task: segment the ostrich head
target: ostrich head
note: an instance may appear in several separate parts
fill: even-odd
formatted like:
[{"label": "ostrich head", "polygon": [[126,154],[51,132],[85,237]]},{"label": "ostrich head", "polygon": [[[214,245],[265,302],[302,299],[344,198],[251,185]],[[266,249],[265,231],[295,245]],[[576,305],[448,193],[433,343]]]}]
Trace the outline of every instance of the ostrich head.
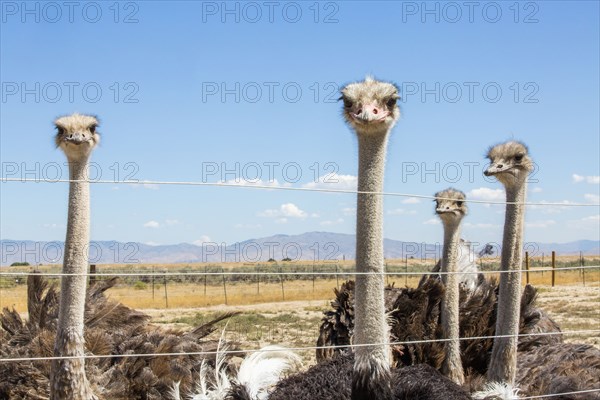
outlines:
[{"label": "ostrich head", "polygon": [[467,214],[466,197],[464,193],[458,190],[451,188],[435,193],[436,213],[444,223],[452,222],[457,223]]},{"label": "ostrich head", "polygon": [[491,147],[488,152],[487,157],[490,161],[490,166],[483,172],[487,176],[495,176],[500,182],[506,186],[518,185],[524,182],[528,175],[533,169],[533,163],[528,154],[528,149],[526,145],[517,141],[510,141]]},{"label": "ostrich head", "polygon": [[348,124],[360,135],[365,134],[365,135],[388,132],[394,125],[400,116],[400,112],[397,102],[399,98],[397,87],[390,83],[377,81],[368,76],[364,81],[349,84],[341,90],[341,99],[344,103],[343,114]]},{"label": "ostrich head", "polygon": [[57,132],[55,139],[56,146],[62,149],[69,161],[77,162],[85,160],[100,140],[100,136],[96,129],[99,124],[98,119],[94,116],[75,114],[58,118],[54,122]]}]

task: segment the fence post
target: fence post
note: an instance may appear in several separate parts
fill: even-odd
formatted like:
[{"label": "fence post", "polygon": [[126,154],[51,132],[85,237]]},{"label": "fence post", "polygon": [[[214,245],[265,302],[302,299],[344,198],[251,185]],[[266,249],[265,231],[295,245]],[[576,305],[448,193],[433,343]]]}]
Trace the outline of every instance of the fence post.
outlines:
[{"label": "fence post", "polygon": [[257,295],[260,295],[260,279],[259,270],[259,266],[258,263],[255,269],[256,270],[257,282]]},{"label": "fence post", "polygon": [[315,264],[313,261],[312,272],[312,283],[313,295],[315,291]]},{"label": "fence post", "polygon": [[152,266],[152,298],[154,302],[155,296],[155,278],[154,271],[155,273],[155,268],[156,267]]},{"label": "fence post", "polygon": [[542,253],[542,278],[544,275],[545,264],[544,261],[544,253]]},{"label": "fence post", "polygon": [[555,251],[552,251],[552,287],[556,286],[555,285]]},{"label": "fence post", "polygon": [[338,269],[338,265],[336,261],[335,265],[336,279],[336,288],[340,289],[339,288],[339,280]]},{"label": "fence post", "polygon": [[168,304],[168,300],[167,283],[166,274],[165,272],[164,279],[164,284],[165,298],[165,302],[166,308],[169,308]]},{"label": "fence post", "polygon": [[389,286],[389,280],[388,267],[387,263],[384,258],[384,270],[386,282],[386,285]]},{"label": "fence post", "polygon": [[529,271],[529,254],[526,250],[525,254],[525,258],[526,276],[526,284],[529,284],[530,280]]},{"label": "fence post", "polygon": [[407,287],[408,270],[408,257],[409,256],[405,255],[405,287]]},{"label": "fence post", "polygon": [[282,293],[282,300],[286,301],[285,300],[284,283],[284,281],[282,273],[282,267],[279,268],[280,272],[280,277]]},{"label": "fence post", "polygon": [[583,285],[584,287],[586,286],[585,273],[585,262],[583,256],[581,261],[582,269],[581,267],[582,273]]},{"label": "fence post", "polygon": [[90,271],[89,282],[89,286],[91,286],[95,283],[96,279],[96,275],[95,277],[96,271],[96,264],[90,264]]},{"label": "fence post", "polygon": [[207,292],[207,267],[205,264],[204,271],[204,295],[206,298]]},{"label": "fence post", "polygon": [[226,283],[224,271],[224,268],[222,268],[222,274],[223,286],[224,290],[225,304],[228,305],[227,292],[226,287]]}]

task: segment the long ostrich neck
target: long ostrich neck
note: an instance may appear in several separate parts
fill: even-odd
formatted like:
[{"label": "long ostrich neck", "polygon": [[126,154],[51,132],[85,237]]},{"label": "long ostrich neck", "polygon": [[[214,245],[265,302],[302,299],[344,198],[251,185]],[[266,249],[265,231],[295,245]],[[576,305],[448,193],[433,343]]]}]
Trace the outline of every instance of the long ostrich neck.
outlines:
[{"label": "long ostrich neck", "polygon": [[[391,398],[389,348],[385,345],[389,340],[389,330],[385,313],[384,290],[383,221],[383,199],[381,195],[358,193],[357,200],[356,269],[361,273],[374,273],[370,275],[357,275],[355,291],[355,321],[354,344],[362,345],[374,343],[381,343],[376,346],[360,346],[355,349],[355,360],[352,393],[352,400]],[[388,131],[372,134],[358,135],[359,149],[359,161],[358,190],[364,192],[382,192]]]},{"label": "long ostrich neck", "polygon": [[[506,335],[510,337],[495,337],[490,364],[488,368],[488,377],[490,381],[502,382],[513,384],[516,372],[518,334],[519,330],[521,291],[521,275],[520,271],[522,264],[523,230],[524,220],[524,206],[520,204],[507,204],[506,209],[503,242],[501,260],[501,271],[514,271],[501,273],[499,290],[497,320],[496,325],[496,335]],[[507,203],[524,203],[526,198],[526,181],[519,185],[506,185],[506,197]]]},{"label": "long ostrich neck", "polygon": [[444,238],[443,255],[441,263],[441,271],[449,273],[442,275],[442,279],[445,285],[445,291],[441,306],[441,320],[442,326],[446,339],[452,339],[445,344],[446,352],[446,357],[443,362],[442,368],[442,372],[451,379],[458,384],[464,384],[464,375],[460,353],[459,310],[459,288],[457,272],[457,266],[460,238],[460,221],[449,221],[444,223]]},{"label": "long ostrich neck", "polygon": [[[54,352],[55,356],[84,356],[84,316],[86,292],[86,276],[88,260],[90,209],[88,182],[71,182],[69,190],[68,218],[63,267],[63,274],[80,274],[75,276],[62,276],[61,287],[58,326]],[[85,374],[83,358],[53,360],[51,384],[51,400],[67,399],[80,400],[87,400],[95,398],[90,389]],[[79,162],[69,162],[70,180],[87,180],[87,159]]]}]

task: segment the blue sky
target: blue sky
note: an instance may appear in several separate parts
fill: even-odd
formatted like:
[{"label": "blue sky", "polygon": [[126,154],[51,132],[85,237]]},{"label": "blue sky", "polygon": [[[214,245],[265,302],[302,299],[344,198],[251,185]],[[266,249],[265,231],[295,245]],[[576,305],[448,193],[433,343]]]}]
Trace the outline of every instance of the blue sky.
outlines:
[{"label": "blue sky", "polygon": [[[54,117],[76,111],[97,114],[101,119],[102,144],[93,155],[94,169],[102,179],[121,181],[125,179],[214,182],[236,180],[249,186],[257,180],[295,187],[353,188],[357,171],[357,143],[340,116],[337,88],[368,75],[396,82],[402,90],[402,118],[393,132],[389,148],[385,185],[386,191],[430,195],[451,185],[463,190],[472,199],[503,200],[502,186],[481,176],[486,148],[511,137],[526,142],[538,167],[529,188],[529,201],[598,203],[600,166],[599,85],[599,2],[475,2],[471,10],[459,2],[411,2],[274,2],[272,8],[261,2],[223,2],[144,2],[79,3],[71,9],[62,2],[2,2],[0,149],[3,178],[25,176],[42,180],[68,176],[63,154],[52,147]],[[355,196],[230,188],[114,184],[92,186],[92,238],[162,244],[209,241],[230,242],[280,233],[292,234],[318,230],[353,233],[355,229]],[[67,183],[1,183],[1,239],[63,240],[65,234]],[[600,224],[598,207],[530,207],[527,212],[526,241],[560,242],[599,238]],[[385,236],[394,240],[440,242],[441,226],[435,222],[432,202],[398,197],[385,198]],[[471,204],[463,235],[474,242],[500,241],[504,207]],[[321,182],[329,172],[337,184]]]}]

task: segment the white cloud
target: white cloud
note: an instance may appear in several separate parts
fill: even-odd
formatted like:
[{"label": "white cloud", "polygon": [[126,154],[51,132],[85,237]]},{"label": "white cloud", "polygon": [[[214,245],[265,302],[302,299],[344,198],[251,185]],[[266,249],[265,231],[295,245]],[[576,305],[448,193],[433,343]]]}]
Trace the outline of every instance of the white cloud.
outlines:
[{"label": "white cloud", "polygon": [[556,221],[552,220],[542,220],[540,221],[536,221],[528,222],[524,225],[528,228],[547,228],[556,224]]},{"label": "white cloud", "polygon": [[600,196],[595,194],[585,194],[584,197],[588,202],[595,204],[600,203]]},{"label": "white cloud", "polygon": [[571,220],[567,222],[570,227],[578,229],[588,228],[592,228],[597,233],[600,226],[600,214],[595,214],[597,215],[592,215],[575,220]]},{"label": "white cloud", "polygon": [[286,219],[283,217],[298,218],[305,218],[309,215],[307,212],[300,209],[299,207],[292,203],[286,203],[281,205],[278,209],[268,209],[258,213],[258,216],[262,217],[275,218]]},{"label": "white cloud", "polygon": [[540,193],[544,190],[543,189],[539,187],[535,187],[531,189],[531,192],[534,193]]},{"label": "white cloud", "polygon": [[233,179],[225,181],[220,181],[217,183],[221,184],[243,186],[256,186],[279,187],[290,187],[291,185],[289,182],[281,183],[276,179],[263,181],[262,179],[254,180],[248,180],[240,178],[236,178],[238,179]]},{"label": "white cloud", "polygon": [[600,184],[600,176],[584,176],[576,174],[573,174],[572,177],[574,183],[577,183],[586,182],[590,184]]},{"label": "white cloud", "polygon": [[302,185],[303,188],[318,189],[345,190],[357,190],[357,183],[358,179],[357,176],[351,175],[342,175],[335,173],[331,174],[327,174],[319,177],[315,183],[315,181],[306,183]]},{"label": "white cloud", "polygon": [[421,203],[421,199],[414,197],[410,197],[401,201],[402,204],[417,204]]},{"label": "white cloud", "polygon": [[500,226],[496,224],[486,223],[473,223],[467,222],[463,225],[466,227],[477,229],[483,229],[500,228]]},{"label": "white cloud", "polygon": [[160,244],[161,243],[150,241],[143,243],[149,246],[159,246]]},{"label": "white cloud", "polygon": [[200,238],[191,243],[197,246],[201,246],[205,244],[206,243],[212,242],[211,238],[209,236],[205,235],[201,235]]},{"label": "white cloud", "polygon": [[258,229],[262,228],[262,225],[260,224],[243,224],[237,223],[239,224],[235,224],[234,227],[236,229]]},{"label": "white cloud", "polygon": [[[550,202],[543,200],[537,203],[541,203],[539,204],[528,206],[532,210],[540,210],[544,214],[557,214],[569,208],[568,205],[573,203],[572,201],[566,200]],[[565,206],[559,205],[543,205],[547,203],[552,203],[565,204]]]},{"label": "white cloud", "polygon": [[386,213],[389,215],[414,215],[418,213],[414,210],[408,210],[400,208],[398,208],[390,210]]},{"label": "white cloud", "polygon": [[329,220],[321,221],[320,224],[322,226],[329,226],[341,224],[345,221],[344,220],[343,218],[339,218],[335,220]]},{"label": "white cloud", "polygon": [[54,223],[46,223],[42,225],[43,228],[54,229],[64,229],[66,225]]},{"label": "white cloud", "polygon": [[181,224],[179,223],[181,222],[176,219],[167,219],[166,218],[165,223],[167,226],[171,226]]},{"label": "white cloud", "polygon": [[500,189],[494,189],[482,187],[480,188],[474,189],[468,192],[467,201],[470,200],[491,201],[496,202],[501,201],[505,201],[505,194],[504,190]]},{"label": "white cloud", "polygon": [[276,220],[275,218],[275,223],[280,224],[284,224],[288,222],[288,219],[286,218],[277,218]]},{"label": "white cloud", "polygon": [[437,218],[431,218],[423,222],[423,224],[430,225],[436,225],[441,223],[439,219]]},{"label": "white cloud", "polygon": [[342,214],[346,216],[352,216],[356,214],[356,208],[352,207],[346,207],[341,209],[342,213]]},{"label": "white cloud", "polygon": [[151,190],[157,190],[159,189],[159,185],[158,184],[142,183],[137,183],[135,184],[131,183],[128,185],[134,189],[138,189],[141,188]]},{"label": "white cloud", "polygon": [[143,227],[148,228],[159,228],[160,226],[160,224],[156,221],[153,220],[149,221],[144,224],[143,223]]}]

